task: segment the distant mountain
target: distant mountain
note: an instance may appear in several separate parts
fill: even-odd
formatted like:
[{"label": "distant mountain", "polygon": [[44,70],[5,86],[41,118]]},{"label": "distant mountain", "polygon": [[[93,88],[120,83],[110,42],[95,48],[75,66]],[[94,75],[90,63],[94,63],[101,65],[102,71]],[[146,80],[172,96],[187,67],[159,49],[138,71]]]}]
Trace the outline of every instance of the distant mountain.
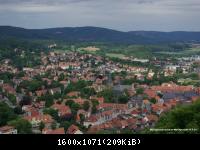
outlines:
[{"label": "distant mountain", "polygon": [[7,26],[0,26],[0,39],[13,38],[22,39],[39,40],[37,39],[50,40],[59,40],[73,42],[108,42],[121,43],[144,44],[155,44],[160,43],[179,42],[183,42],[200,41],[200,32],[165,32],[143,31],[139,31],[123,32],[104,28],[94,27],[72,27],[60,28],[38,29],[27,29],[15,27]]}]

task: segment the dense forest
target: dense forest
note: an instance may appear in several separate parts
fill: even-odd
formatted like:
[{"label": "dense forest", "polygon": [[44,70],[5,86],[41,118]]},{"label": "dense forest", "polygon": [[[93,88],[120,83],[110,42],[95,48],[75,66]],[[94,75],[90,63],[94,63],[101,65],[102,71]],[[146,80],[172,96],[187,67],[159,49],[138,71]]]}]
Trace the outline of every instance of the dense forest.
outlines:
[{"label": "dense forest", "polygon": [[23,39],[52,40],[58,40],[78,42],[106,42],[111,43],[109,42],[118,43],[140,44],[150,44],[167,43],[196,41],[200,41],[200,32],[155,32],[141,31],[123,32],[104,28],[92,27],[73,27],[75,28],[70,27],[62,28],[40,29],[28,29],[6,26],[1,26],[0,29],[0,39],[3,39],[11,37]]}]

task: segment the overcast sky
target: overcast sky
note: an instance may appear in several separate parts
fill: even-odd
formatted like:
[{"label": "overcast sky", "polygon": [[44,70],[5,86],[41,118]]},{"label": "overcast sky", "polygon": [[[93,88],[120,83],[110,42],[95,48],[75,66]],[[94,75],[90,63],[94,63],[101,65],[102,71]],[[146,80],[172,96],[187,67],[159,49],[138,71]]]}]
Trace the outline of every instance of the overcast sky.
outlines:
[{"label": "overcast sky", "polygon": [[0,25],[8,25],[29,28],[40,28],[63,27],[91,26],[104,27],[124,31],[146,30],[163,31],[200,31],[200,0],[0,0]]}]

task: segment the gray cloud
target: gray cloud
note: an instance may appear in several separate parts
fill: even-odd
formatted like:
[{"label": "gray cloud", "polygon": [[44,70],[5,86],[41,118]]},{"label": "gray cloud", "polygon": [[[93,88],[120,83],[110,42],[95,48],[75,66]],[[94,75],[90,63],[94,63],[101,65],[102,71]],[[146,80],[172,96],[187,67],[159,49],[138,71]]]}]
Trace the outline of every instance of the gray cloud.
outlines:
[{"label": "gray cloud", "polygon": [[162,30],[166,31],[177,30],[200,30],[200,22],[197,18],[199,17],[200,11],[200,0],[0,0],[0,25],[7,25],[20,26],[30,28],[43,28],[47,27],[68,26],[98,26],[112,28],[120,30]]}]

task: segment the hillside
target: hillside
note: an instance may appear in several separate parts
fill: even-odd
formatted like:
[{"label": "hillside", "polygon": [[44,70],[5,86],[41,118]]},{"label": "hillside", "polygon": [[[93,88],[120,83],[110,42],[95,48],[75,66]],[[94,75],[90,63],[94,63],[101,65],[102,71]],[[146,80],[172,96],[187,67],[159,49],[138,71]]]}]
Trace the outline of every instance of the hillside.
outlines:
[{"label": "hillside", "polygon": [[[180,106],[177,108],[176,108],[168,113],[162,116],[159,121],[156,125],[155,128],[158,129],[195,129],[198,131],[191,131],[188,133],[199,133],[200,125],[200,102],[198,99],[198,101],[191,105],[187,106]],[[173,131],[172,133],[174,133]]]},{"label": "hillside", "polygon": [[164,43],[179,42],[183,42],[200,41],[200,32],[165,32],[143,31],[139,31],[123,32],[104,28],[92,27],[71,27],[61,28],[39,29],[27,29],[15,27],[7,26],[0,26],[0,40],[11,38],[37,40],[60,40],[70,42],[105,42],[119,43],[142,44],[157,44]]}]

